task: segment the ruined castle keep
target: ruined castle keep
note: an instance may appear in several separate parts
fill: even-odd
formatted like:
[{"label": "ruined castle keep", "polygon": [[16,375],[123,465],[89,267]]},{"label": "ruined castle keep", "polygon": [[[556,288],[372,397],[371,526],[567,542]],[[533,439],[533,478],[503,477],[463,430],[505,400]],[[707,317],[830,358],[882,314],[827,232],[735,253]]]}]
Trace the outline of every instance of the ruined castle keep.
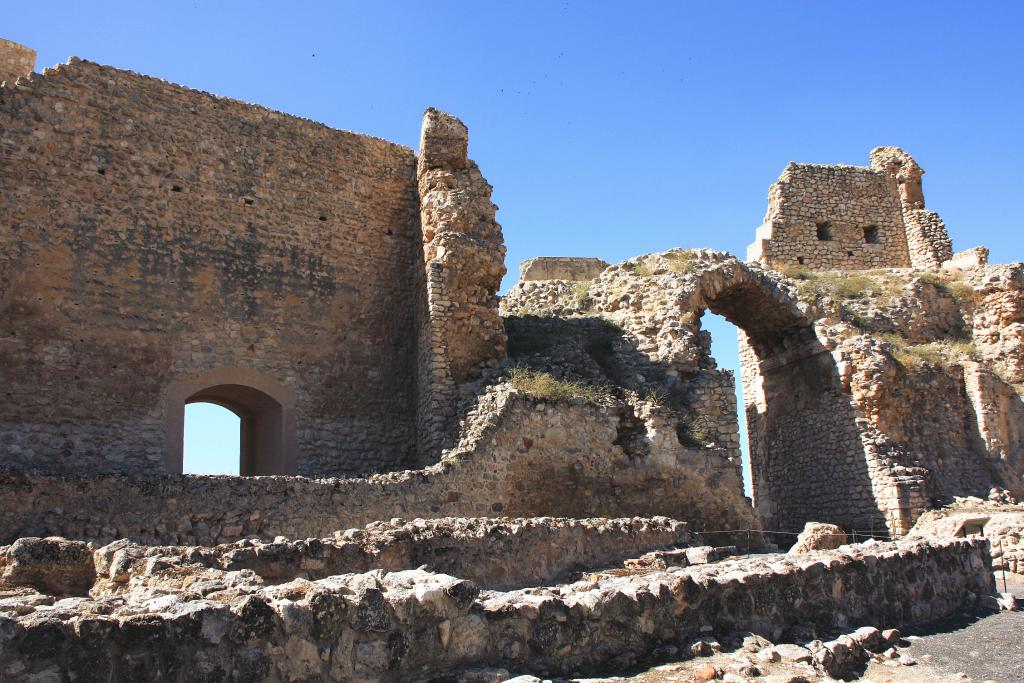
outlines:
[{"label": "ruined castle keep", "polygon": [[[867,167],[790,164],[769,191],[768,211],[745,261],[717,250],[676,248],[611,264],[594,258],[541,257],[522,263],[519,282],[499,298],[506,253],[489,185],[469,155],[468,128],[450,113],[425,111],[418,150],[79,59],[34,74],[34,51],[0,40],[0,528],[0,615],[0,678],[7,680],[506,680],[461,675],[474,667],[564,675],[631,667],[684,651],[709,633],[821,634],[858,625],[901,626],[949,616],[992,590],[991,550],[984,538],[845,544],[845,533],[900,539],[920,519],[935,528],[964,528],[964,519],[934,520],[937,507],[967,495],[1006,505],[1024,496],[1024,264],[990,265],[983,246],[954,254],[943,221],[924,205],[921,167],[898,147],[876,148]],[[198,400],[223,405],[241,416],[240,477],[182,475],[183,409]],[[717,365],[701,318],[709,310],[738,325],[753,497],[744,496],[735,376]],[[839,525],[842,538],[807,561],[775,554],[724,560],[786,546],[812,521]],[[825,671],[847,644],[829,641],[816,666]],[[1009,537],[1021,528],[1015,512],[997,520]],[[1019,567],[1019,542],[1002,564]]]}]

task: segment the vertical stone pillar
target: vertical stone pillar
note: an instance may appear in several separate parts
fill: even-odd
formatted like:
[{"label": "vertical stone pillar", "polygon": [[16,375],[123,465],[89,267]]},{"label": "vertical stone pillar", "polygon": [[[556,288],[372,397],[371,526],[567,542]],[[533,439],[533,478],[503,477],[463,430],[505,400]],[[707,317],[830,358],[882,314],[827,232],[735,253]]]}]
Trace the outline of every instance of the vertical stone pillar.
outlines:
[{"label": "vertical stone pillar", "polygon": [[36,53],[33,49],[5,39],[0,39],[0,83],[5,82],[12,85],[19,77],[27,76],[34,71],[36,59]]},{"label": "vertical stone pillar", "polygon": [[937,268],[952,257],[952,244],[943,221],[936,212],[925,210],[922,179],[924,171],[910,155],[897,147],[878,147],[871,151],[871,164],[873,168],[886,172],[895,186],[900,199],[912,266],[918,268]]},{"label": "vertical stone pillar", "polygon": [[495,218],[497,208],[490,200],[492,188],[481,175],[477,165],[468,158],[468,129],[458,118],[430,108],[423,117],[417,173],[423,240],[426,294],[426,310],[420,334],[421,391],[420,416],[421,461],[434,458],[455,436],[455,412],[459,385],[478,377],[483,367],[496,365],[506,355],[506,335],[498,310],[497,292],[505,271],[504,260],[505,250],[501,229]]}]

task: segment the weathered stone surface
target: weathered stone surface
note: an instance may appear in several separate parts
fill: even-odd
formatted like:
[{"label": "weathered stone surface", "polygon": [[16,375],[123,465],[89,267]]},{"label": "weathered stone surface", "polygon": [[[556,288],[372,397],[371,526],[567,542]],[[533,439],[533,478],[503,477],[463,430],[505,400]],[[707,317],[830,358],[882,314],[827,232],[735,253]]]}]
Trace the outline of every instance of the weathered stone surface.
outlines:
[{"label": "weathered stone surface", "polygon": [[[0,652],[0,666],[12,682],[26,681],[52,666],[77,677],[88,672],[96,636],[110,644],[104,659],[114,679],[126,678],[139,660],[170,672],[250,671],[250,681],[297,679],[398,681],[452,670],[487,667],[557,676],[646,661],[658,648],[695,638],[705,623],[717,633],[787,629],[809,622],[823,631],[852,624],[912,624],[943,617],[993,588],[985,540],[963,540],[870,545],[829,552],[808,563],[777,555],[573,584],[558,588],[480,593],[474,584],[454,577],[421,571],[348,575],[267,587],[243,581],[199,597],[191,584],[182,584],[187,595],[140,585],[127,595],[103,595],[50,609],[27,605],[28,613],[0,607],[0,632],[11,634]],[[109,631],[82,628],[85,622],[110,624]],[[272,652],[274,657],[255,662],[254,652]],[[161,570],[170,576],[187,569]]]},{"label": "weathered stone surface", "polygon": [[577,281],[585,281],[594,279],[605,269],[611,265],[599,259],[580,257],[536,257],[522,262],[520,266],[519,281],[554,280]]},{"label": "weathered stone surface", "polygon": [[96,578],[92,551],[85,543],[67,540],[59,537],[35,538],[30,537],[17,539],[13,544],[3,549],[0,558],[0,584],[12,587],[27,586],[52,595],[65,596],[86,596]]},{"label": "weathered stone surface", "polygon": [[927,512],[919,519],[909,533],[909,537],[928,538],[949,538],[975,536],[983,536],[989,539],[992,556],[993,569],[1024,575],[1024,505],[1012,505],[967,499],[962,499],[949,506]]},{"label": "weathered stone surface", "polygon": [[19,77],[28,77],[35,68],[36,54],[34,49],[0,38],[0,84],[5,83],[13,84]]},{"label": "weathered stone surface", "polygon": [[372,523],[364,528],[336,532],[333,538],[294,540],[278,539],[271,543],[249,540],[211,547],[179,546],[146,546],[119,540],[96,551],[96,568],[103,577],[115,583],[127,584],[136,576],[148,576],[168,567],[192,564],[230,572],[251,571],[269,584],[289,580],[298,575],[311,579],[375,570],[398,571],[424,567],[469,579],[486,588],[502,590],[553,583],[571,578],[580,572],[613,566],[652,548],[687,546],[695,541],[686,524],[665,518],[593,519],[543,518],[450,518]]},{"label": "weathered stone surface", "polygon": [[789,554],[799,554],[819,550],[831,550],[847,544],[847,536],[843,529],[837,525],[814,522],[808,522],[796,540],[795,544],[788,550]]}]

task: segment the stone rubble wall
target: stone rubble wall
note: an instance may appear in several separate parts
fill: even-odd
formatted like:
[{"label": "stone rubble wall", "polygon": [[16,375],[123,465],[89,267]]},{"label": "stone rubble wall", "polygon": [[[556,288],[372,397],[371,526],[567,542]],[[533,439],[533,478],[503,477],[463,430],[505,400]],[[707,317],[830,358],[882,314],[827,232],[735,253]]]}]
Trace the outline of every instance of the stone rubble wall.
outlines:
[{"label": "stone rubble wall", "polygon": [[68,63],[0,88],[0,354],[4,391],[0,412],[0,461],[22,467],[74,472],[161,473],[170,460],[167,431],[181,407],[168,399],[173,385],[194,382],[225,368],[254,373],[295,396],[296,473],[311,475],[363,474],[412,466],[416,453],[416,295],[423,268],[415,155],[406,147],[75,58]]},{"label": "stone rubble wall", "polygon": [[[949,538],[982,536],[989,540],[993,570],[997,572],[1004,571],[1024,575],[1024,505],[1013,505],[985,503],[977,499],[959,499],[951,506],[926,512],[915,524],[909,535],[913,538]],[[1001,586],[997,575],[997,586]]]},{"label": "stone rubble wall", "polygon": [[[455,518],[379,521],[323,539],[286,540],[282,537],[272,542],[245,540],[215,547],[138,545],[122,539],[100,549],[92,565],[110,567],[100,579],[119,591],[132,581],[132,576],[150,576],[159,569],[174,566],[197,565],[229,572],[252,571],[268,585],[302,578],[314,580],[342,574],[361,573],[379,569],[390,572],[429,567],[431,571],[464,577],[487,589],[502,590],[559,583],[578,576],[580,572],[609,568],[648,552],[694,545],[695,540],[686,523],[666,518],[593,518],[577,519],[544,517],[540,518]],[[29,576],[28,585],[35,586],[35,573],[22,560],[12,576]],[[26,582],[3,577],[0,586],[15,587]],[[36,562],[54,571],[61,563]],[[86,591],[97,579],[95,573]]]},{"label": "stone rubble wall", "polygon": [[646,454],[628,454],[620,444],[620,411],[584,402],[542,402],[500,385],[482,398],[479,407],[467,417],[463,442],[435,464],[424,469],[390,473],[362,479],[313,479],[290,477],[229,477],[162,475],[39,475],[9,470],[0,474],[0,543],[26,536],[54,536],[108,542],[121,538],[149,544],[186,545],[229,543],[245,537],[325,538],[337,531],[392,518],[490,517],[494,516],[533,517],[664,516],[688,521],[693,529],[757,529],[757,522],[743,495],[738,464],[723,451],[685,448],[673,432],[654,420],[649,428],[653,448]]},{"label": "stone rubble wall", "polygon": [[468,155],[468,130],[458,118],[429,108],[423,118],[417,173],[425,271],[426,303],[420,329],[419,463],[435,462],[443,448],[452,446],[458,434],[455,422],[459,385],[478,378],[483,368],[492,367],[506,355],[506,341],[503,324],[498,314],[497,290],[505,273],[503,236],[495,217],[497,208],[490,200],[492,189]]},{"label": "stone rubble wall", "polygon": [[34,71],[36,60],[36,52],[31,48],[0,38],[0,84],[7,83],[13,85],[18,78],[28,76]]},{"label": "stone rubble wall", "polygon": [[974,290],[974,302],[971,333],[973,342],[984,359],[993,365],[1007,382],[1018,385],[1024,384],[1024,290],[1024,262],[1005,265],[996,265],[965,270],[964,276]]},{"label": "stone rubble wall", "polygon": [[936,212],[923,209],[915,209],[904,212],[908,244],[911,256],[911,265],[916,268],[937,268],[953,257],[952,243],[943,220],[939,216]]},{"label": "stone rubble wall", "polygon": [[944,223],[937,213],[925,209],[922,179],[924,171],[910,155],[896,147],[879,147],[871,151],[871,167],[790,163],[769,190],[769,206],[763,224],[758,228],[755,241],[748,247],[747,258],[773,268],[800,267],[816,270],[860,270],[897,267],[936,269],[953,257],[952,244]]},{"label": "stone rubble wall", "polygon": [[898,147],[877,147],[870,153],[872,168],[885,172],[895,186],[899,196],[905,226],[911,266],[920,269],[936,269],[953,256],[952,244],[944,223],[936,212],[926,210],[922,179],[924,171],[911,156]]},{"label": "stone rubble wall", "polygon": [[[850,270],[910,266],[910,257],[899,198],[886,173],[870,168],[836,165],[819,165],[790,163],[769,190],[769,207],[762,226],[758,228],[756,240],[748,249],[747,259],[760,262],[770,267],[799,266],[817,270]],[[864,231],[872,228],[877,232],[877,242],[868,242]],[[819,224],[828,232],[828,239],[819,239]]]},{"label": "stone rubble wall", "polygon": [[798,627],[823,634],[855,626],[902,627],[923,624],[955,614],[994,590],[986,540],[967,540],[856,545],[792,558],[774,555],[627,576],[605,577],[549,589],[484,592],[467,580],[423,571],[347,575],[264,587],[237,573],[215,576],[167,570],[163,588],[139,586],[137,594],[55,600],[31,594],[6,600],[0,610],[0,669],[10,682],[80,678],[127,680],[159,670],[170,681],[216,678],[232,672],[245,680],[413,681],[430,679],[471,667],[490,666],[545,675],[596,674],[657,661],[657,649],[670,645],[683,647],[699,635],[747,631],[774,638]]}]

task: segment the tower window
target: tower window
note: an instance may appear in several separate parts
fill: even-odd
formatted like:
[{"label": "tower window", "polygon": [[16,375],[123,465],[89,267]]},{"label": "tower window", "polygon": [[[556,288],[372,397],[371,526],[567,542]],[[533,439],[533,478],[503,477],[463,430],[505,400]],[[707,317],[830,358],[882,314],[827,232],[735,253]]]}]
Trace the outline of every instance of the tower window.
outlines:
[{"label": "tower window", "polygon": [[873,224],[864,228],[864,238],[866,243],[871,244],[876,244],[880,243],[880,239],[879,228]]},{"label": "tower window", "polygon": [[816,236],[819,241],[831,241],[833,238],[831,225],[828,221],[816,222]]}]

